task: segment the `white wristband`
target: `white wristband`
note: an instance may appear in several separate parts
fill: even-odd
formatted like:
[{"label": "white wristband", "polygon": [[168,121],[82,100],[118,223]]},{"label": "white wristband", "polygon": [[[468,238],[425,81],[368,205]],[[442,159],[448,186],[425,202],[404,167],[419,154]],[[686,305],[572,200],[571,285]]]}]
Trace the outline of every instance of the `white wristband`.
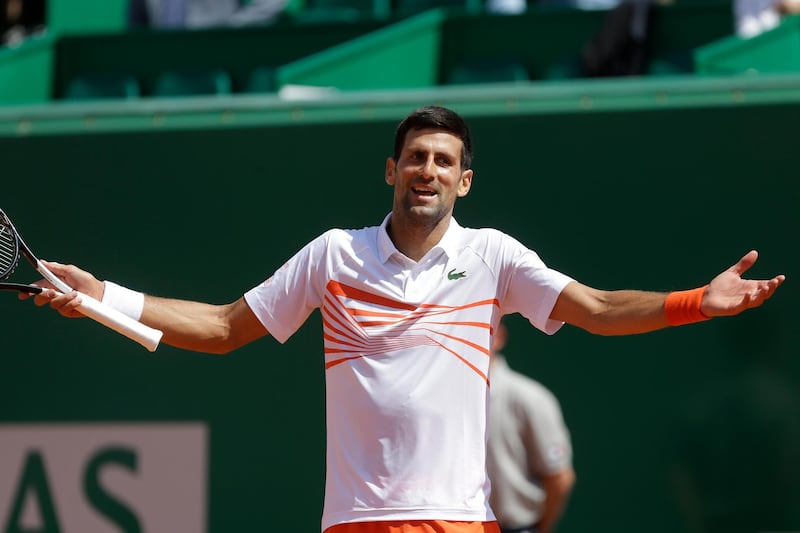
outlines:
[{"label": "white wristband", "polygon": [[105,288],[102,299],[102,303],[138,321],[141,317],[143,311],[145,298],[143,292],[137,292],[109,281],[104,281]]}]

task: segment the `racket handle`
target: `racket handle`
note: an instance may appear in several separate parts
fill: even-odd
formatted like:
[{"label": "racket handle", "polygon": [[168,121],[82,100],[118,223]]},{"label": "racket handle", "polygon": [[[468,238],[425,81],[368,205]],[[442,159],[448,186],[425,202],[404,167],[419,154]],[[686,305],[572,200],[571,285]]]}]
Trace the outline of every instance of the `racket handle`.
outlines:
[{"label": "racket handle", "polygon": [[[113,308],[83,293],[76,291],[81,299],[81,305],[77,308],[82,314],[139,343],[151,352],[156,351],[164,332],[149,327]],[[64,294],[71,292],[72,288],[59,278],[41,262],[37,259],[35,265],[36,269],[59,291]]]},{"label": "racket handle", "polygon": [[159,345],[163,332],[145,325],[85,294],[78,292],[81,302],[78,309],[82,314],[139,343],[149,351],[154,352]]}]

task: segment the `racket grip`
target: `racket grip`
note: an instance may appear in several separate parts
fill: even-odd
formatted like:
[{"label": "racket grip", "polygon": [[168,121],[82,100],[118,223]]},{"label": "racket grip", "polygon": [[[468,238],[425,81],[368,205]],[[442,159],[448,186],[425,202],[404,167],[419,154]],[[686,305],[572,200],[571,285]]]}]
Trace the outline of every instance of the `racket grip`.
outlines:
[{"label": "racket grip", "polygon": [[81,302],[78,309],[82,314],[139,343],[149,351],[154,352],[159,345],[163,332],[145,325],[85,294],[78,292]]}]

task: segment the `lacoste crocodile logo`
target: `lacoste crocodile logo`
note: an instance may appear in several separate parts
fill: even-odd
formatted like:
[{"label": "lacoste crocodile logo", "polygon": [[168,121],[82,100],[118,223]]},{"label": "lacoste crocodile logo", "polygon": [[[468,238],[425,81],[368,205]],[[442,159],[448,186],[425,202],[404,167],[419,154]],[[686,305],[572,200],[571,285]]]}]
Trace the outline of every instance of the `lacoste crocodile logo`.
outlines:
[{"label": "lacoste crocodile logo", "polygon": [[457,272],[455,272],[455,268],[452,269],[452,270],[448,272],[447,276],[448,280],[456,280],[467,277],[465,271]]}]

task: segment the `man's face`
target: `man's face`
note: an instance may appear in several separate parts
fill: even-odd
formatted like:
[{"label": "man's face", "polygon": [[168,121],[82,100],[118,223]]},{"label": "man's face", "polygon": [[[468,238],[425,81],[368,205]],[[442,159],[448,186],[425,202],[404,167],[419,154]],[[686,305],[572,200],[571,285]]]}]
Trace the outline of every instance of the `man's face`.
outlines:
[{"label": "man's face", "polygon": [[451,133],[436,129],[410,130],[406,136],[405,143],[397,161],[392,158],[387,159],[385,179],[388,184],[394,186],[394,201],[393,210],[432,224],[437,223],[452,212],[456,198],[465,196],[470,189],[473,171],[461,169],[462,140]]}]

